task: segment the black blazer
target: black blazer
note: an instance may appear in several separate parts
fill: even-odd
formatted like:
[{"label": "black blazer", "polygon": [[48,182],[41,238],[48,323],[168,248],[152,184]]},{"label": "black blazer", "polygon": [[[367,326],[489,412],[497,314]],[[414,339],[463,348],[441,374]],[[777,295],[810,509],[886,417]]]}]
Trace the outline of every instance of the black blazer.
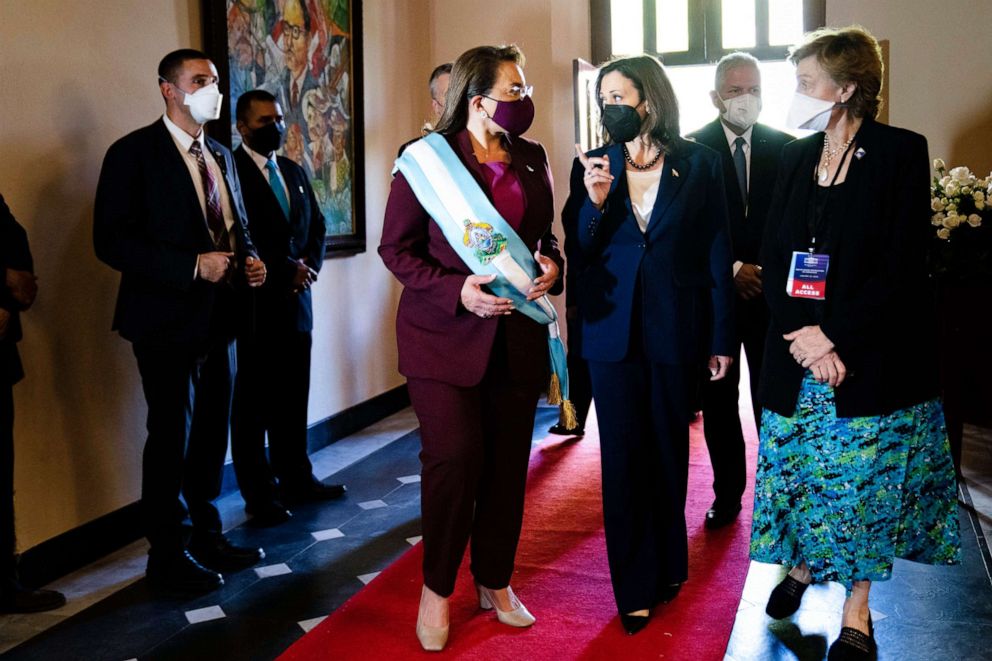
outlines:
[{"label": "black blazer", "polygon": [[[94,243],[97,257],[122,274],[113,324],[124,338],[134,342],[194,342],[206,339],[211,331],[211,317],[221,288],[231,286],[225,283],[213,284],[194,277],[197,255],[215,250],[189,171],[162,119],[122,137],[109,148],[104,160],[97,188],[94,215]],[[247,255],[257,255],[249,234],[236,168],[230,150],[208,137],[205,142],[222,170],[235,221],[231,231],[235,238],[238,264],[242,266]]]},{"label": "black blazer", "polygon": [[[835,391],[837,414],[842,417],[882,415],[937,396],[938,388],[933,297],[926,261],[930,227],[929,183],[930,169],[926,139],[921,135],[866,119],[856,137],[843,195],[829,228],[828,251],[830,259],[821,327],[849,371],[847,378]],[[784,416],[792,416],[805,370],[792,359],[782,335],[817,322],[812,302],[791,297],[785,292],[792,251],[808,249],[807,203],[814,192],[814,173],[823,145],[823,132],[787,144],[767,221],[763,260],[764,291],[771,313],[759,398],[765,407]]]},{"label": "black blazer", "polygon": [[[26,232],[16,220],[0,194],[0,277],[3,277],[7,268],[33,272],[33,260],[30,251]],[[0,383],[14,384],[23,377],[23,371],[16,344],[23,337],[19,317],[21,306],[4,284],[0,281],[0,307],[10,313],[6,334],[0,340]]]},{"label": "black blazer", "polygon": [[590,156],[608,155],[614,181],[602,212],[591,205],[583,181],[583,168],[576,158],[570,180],[570,196],[565,206],[565,228],[575,234],[579,258],[581,266],[577,275],[578,302],[582,319],[583,358],[609,362],[622,361],[628,353],[634,292],[640,290],[645,350],[649,361],[667,364],[694,364],[712,354],[731,356],[734,344],[732,267],[725,193],[720,158],[711,148],[680,139],[665,158],[659,191],[646,232],[642,234],[632,210],[627,187],[622,150],[619,144],[591,151]]},{"label": "black blazer", "polygon": [[290,207],[290,218],[286,219],[270,186],[264,175],[243,147],[239,147],[234,154],[253,243],[267,266],[268,275],[264,284],[253,291],[255,299],[255,323],[257,327],[274,330],[310,332],[313,328],[312,295],[309,289],[294,294],[291,287],[296,268],[292,262],[302,258],[313,270],[320,271],[324,257],[326,226],[309,179],[302,167],[290,159],[278,155],[277,164],[287,185]]},{"label": "black blazer", "polygon": [[767,214],[775,184],[782,148],[795,137],[760,124],[755,124],[752,129],[748,203],[747,208],[740,194],[733,158],[722,123],[719,118],[686,136],[715,150],[721,155],[730,223],[733,260],[749,264],[759,264],[761,243]]}]

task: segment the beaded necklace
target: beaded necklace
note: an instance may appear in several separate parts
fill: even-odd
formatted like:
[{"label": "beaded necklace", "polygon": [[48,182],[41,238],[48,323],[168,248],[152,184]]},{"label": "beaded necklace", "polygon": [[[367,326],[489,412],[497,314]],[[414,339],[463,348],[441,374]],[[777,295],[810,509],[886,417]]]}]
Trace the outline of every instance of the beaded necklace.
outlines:
[{"label": "beaded necklace", "polygon": [[623,144],[622,149],[626,162],[635,169],[641,171],[650,169],[655,166],[663,154],[663,150],[659,147],[657,153],[651,161],[642,165],[635,162],[632,158],[627,148],[626,144]]}]

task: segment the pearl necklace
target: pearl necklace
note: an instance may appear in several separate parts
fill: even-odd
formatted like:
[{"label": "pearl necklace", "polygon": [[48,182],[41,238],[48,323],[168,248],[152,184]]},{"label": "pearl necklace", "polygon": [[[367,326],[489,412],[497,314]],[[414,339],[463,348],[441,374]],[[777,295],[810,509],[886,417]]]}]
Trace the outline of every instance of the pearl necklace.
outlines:
[{"label": "pearl necklace", "polygon": [[655,166],[663,154],[663,150],[659,147],[656,156],[648,163],[642,165],[635,162],[630,155],[625,143],[623,144],[622,149],[626,162],[635,169],[641,171],[650,169]]},{"label": "pearl necklace", "polygon": [[832,149],[829,148],[830,143],[829,138],[825,133],[824,140],[823,155],[821,158],[821,165],[818,167],[817,174],[819,182],[826,183],[828,176],[828,168],[834,156],[839,153],[846,151],[853,141],[855,137],[853,134],[844,144]]}]

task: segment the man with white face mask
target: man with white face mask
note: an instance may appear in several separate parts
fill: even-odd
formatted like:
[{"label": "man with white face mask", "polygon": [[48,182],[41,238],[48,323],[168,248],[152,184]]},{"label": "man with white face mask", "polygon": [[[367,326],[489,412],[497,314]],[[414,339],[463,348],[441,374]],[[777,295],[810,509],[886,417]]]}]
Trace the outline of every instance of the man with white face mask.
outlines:
[{"label": "man with white face mask", "polygon": [[[226,449],[235,366],[234,333],[240,311],[235,289],[261,286],[266,273],[249,236],[236,168],[230,151],[204,134],[203,124],[219,117],[221,102],[216,69],[204,53],[185,48],[166,55],[159,65],[158,84],[166,109],[161,119],[120,139],[109,148],[102,167],[95,200],[94,241],[97,257],[122,274],[112,328],[132,344],[148,408],[148,435],[143,454],[141,516],[150,546],[147,576],[152,587],[183,592],[204,592],[224,584],[220,572],[247,568],[265,556],[261,549],[234,546],[223,535],[219,513],[212,502],[219,494]],[[187,513],[192,521],[192,534],[187,547],[182,525]]]},{"label": "man with white face mask", "polygon": [[[756,397],[768,317],[763,295],[759,257],[765,217],[771,200],[781,148],[794,137],[757,123],[761,107],[761,79],[757,60],[749,54],[736,52],[724,56],[717,65],[714,90],[710,92],[711,100],[721,116],[688,136],[722,154],[727,199],[731,225],[735,278],[737,347],[743,345],[749,369],[752,399],[756,422],[760,421],[760,407]],[[738,353],[725,379],[717,381],[703,380],[702,404],[705,434],[714,474],[715,501],[706,515],[705,526],[712,529],[732,523],[739,513],[746,480],[745,449],[742,429],[738,411],[740,357]]]}]

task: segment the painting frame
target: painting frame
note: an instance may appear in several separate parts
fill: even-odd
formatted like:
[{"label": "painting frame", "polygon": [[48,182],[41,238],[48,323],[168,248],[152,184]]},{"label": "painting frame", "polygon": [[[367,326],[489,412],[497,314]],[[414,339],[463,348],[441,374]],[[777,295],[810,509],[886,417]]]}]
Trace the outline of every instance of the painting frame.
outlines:
[{"label": "painting frame", "polygon": [[[328,224],[325,240],[327,257],[342,257],[366,252],[364,115],[363,108],[363,71],[362,0],[336,0],[347,7],[348,26],[344,29],[325,15],[326,23],[310,26],[305,60],[306,92],[295,109],[283,101],[288,128],[286,153],[291,145],[300,144],[290,156],[304,167],[313,185]],[[266,83],[232,85],[231,65],[232,39],[231,21],[243,11],[249,16],[247,28],[257,28],[260,17],[248,13],[265,12],[269,17],[261,23],[267,39],[251,39],[248,48],[257,47],[259,52],[285,42],[290,34],[273,33],[289,23],[281,20],[271,29],[272,16],[279,16],[287,0],[202,0],[204,49],[217,67],[220,88],[224,96],[221,118],[207,125],[210,135],[228,147],[234,147],[239,139],[234,128],[233,105],[241,92],[256,88],[267,89]],[[282,61],[277,64],[257,67],[272,86],[292,74],[289,65]],[[319,116],[324,133],[307,143],[313,136],[306,126],[304,107],[308,117]],[[295,0],[295,4],[306,7],[310,22],[327,0]],[[326,143],[328,152],[343,157],[326,159],[319,168],[312,157]],[[310,83],[315,53],[327,63],[318,79]],[[266,57],[255,52],[248,68],[256,68],[255,62]],[[304,149],[316,144],[319,149]],[[245,41],[242,34],[238,46]],[[340,66],[334,68],[335,57]],[[347,167],[339,167],[345,159]],[[270,89],[279,98],[278,90]]]}]

